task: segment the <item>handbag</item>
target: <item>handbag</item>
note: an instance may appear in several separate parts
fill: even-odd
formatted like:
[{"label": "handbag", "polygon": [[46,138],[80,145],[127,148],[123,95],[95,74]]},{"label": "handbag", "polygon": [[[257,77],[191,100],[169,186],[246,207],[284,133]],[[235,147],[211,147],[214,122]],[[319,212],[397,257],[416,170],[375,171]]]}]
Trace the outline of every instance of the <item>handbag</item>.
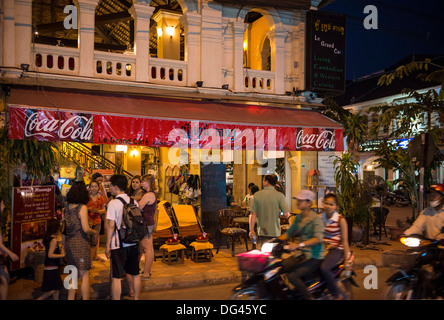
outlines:
[{"label": "handbag", "polygon": [[76,167],[74,166],[70,166],[68,167],[61,167],[60,170],[60,178],[65,179],[75,179],[76,177]]}]

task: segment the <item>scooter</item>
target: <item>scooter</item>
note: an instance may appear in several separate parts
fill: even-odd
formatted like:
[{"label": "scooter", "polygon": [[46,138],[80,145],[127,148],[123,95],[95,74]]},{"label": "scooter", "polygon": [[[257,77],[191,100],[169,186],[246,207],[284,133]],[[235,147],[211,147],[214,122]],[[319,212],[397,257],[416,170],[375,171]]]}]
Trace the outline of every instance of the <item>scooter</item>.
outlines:
[{"label": "scooter", "polygon": [[[434,299],[444,299],[444,240],[436,240],[426,239],[416,235],[405,237],[401,237],[400,240],[403,244],[413,249],[409,249],[402,255],[396,256],[396,261],[392,258],[392,263],[400,266],[399,270],[386,280],[386,286],[382,298],[386,300]],[[429,268],[425,268],[426,265],[431,265],[431,272]],[[444,234],[444,226],[440,232]],[[390,257],[386,259],[391,261]]]},{"label": "scooter", "polygon": [[[290,252],[284,248],[286,243],[275,239],[263,245],[261,251],[256,250],[245,253],[245,255],[238,255],[239,263],[239,269],[249,275],[244,281],[233,289],[231,300],[302,300],[302,296],[296,291],[292,289],[292,285],[280,271],[282,267],[282,254]],[[334,267],[333,269],[340,293],[342,300],[352,300],[353,296],[352,285],[359,287],[354,279],[355,274],[351,267],[354,257],[353,254],[347,263],[347,269],[344,261]],[[329,294],[326,281],[323,278],[319,269],[314,274],[304,278],[304,280],[308,290],[315,299],[320,300],[327,300],[331,297]],[[301,250],[296,250],[295,254],[297,259],[301,262],[306,259]]]}]

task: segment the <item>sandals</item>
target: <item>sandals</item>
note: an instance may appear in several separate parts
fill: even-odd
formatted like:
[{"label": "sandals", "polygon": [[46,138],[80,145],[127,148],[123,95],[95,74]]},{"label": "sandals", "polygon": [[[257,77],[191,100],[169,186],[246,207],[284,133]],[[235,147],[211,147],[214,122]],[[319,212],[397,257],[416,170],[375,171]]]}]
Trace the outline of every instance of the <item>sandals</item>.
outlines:
[{"label": "sandals", "polygon": [[142,274],[141,279],[144,280],[149,280],[151,276],[151,271],[148,276],[146,276]]}]

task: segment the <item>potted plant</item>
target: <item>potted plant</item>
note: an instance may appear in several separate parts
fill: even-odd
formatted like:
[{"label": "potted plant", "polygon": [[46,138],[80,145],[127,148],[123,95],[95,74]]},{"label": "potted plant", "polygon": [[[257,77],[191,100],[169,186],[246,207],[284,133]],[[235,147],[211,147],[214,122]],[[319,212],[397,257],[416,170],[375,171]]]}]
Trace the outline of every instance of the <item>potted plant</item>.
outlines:
[{"label": "potted plant", "polygon": [[342,157],[338,157],[334,160],[335,170],[336,191],[339,202],[339,213],[343,215],[347,220],[349,229],[349,242],[361,242],[364,235],[364,228],[368,223],[372,224],[373,217],[370,211],[372,203],[372,196],[364,182],[360,180],[356,177],[357,166],[357,162],[351,153],[343,153]]}]

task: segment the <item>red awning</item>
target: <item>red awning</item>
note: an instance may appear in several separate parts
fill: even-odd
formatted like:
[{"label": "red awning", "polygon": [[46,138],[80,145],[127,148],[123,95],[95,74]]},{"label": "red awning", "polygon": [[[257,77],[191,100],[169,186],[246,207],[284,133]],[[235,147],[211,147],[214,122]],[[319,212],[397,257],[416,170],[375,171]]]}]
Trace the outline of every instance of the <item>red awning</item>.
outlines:
[{"label": "red awning", "polygon": [[314,111],[266,106],[239,105],[233,104],[174,99],[151,98],[146,96],[124,95],[117,95],[101,93],[86,93],[67,91],[51,91],[45,90],[41,91],[12,88],[9,103],[14,104],[40,107],[57,108],[64,110],[74,110],[81,112],[135,116],[180,120],[193,120],[222,123],[245,124],[277,126],[289,126],[294,127],[343,129],[341,125]]},{"label": "red awning", "polygon": [[[318,139],[319,150],[332,149],[330,144],[322,140],[327,136],[326,130],[336,138],[336,145],[333,149],[337,151],[343,150],[342,131],[342,127],[337,123],[314,111],[288,108],[246,105],[161,98],[131,95],[51,90],[40,91],[20,88],[12,88],[9,104],[16,106],[14,115],[22,120],[16,122],[16,131],[11,134],[11,127],[9,136],[16,139],[31,138],[42,140],[64,140],[59,137],[48,138],[48,131],[44,134],[33,133],[26,136],[22,132],[28,132],[27,125],[55,132],[54,123],[60,121],[61,128],[67,126],[70,115],[77,114],[91,114],[95,120],[82,120],[87,124],[91,121],[94,133],[89,134],[90,140],[80,140],[84,142],[101,143],[108,143],[112,140],[122,145],[122,139],[142,141],[144,145],[169,146],[173,143],[167,143],[171,130],[179,130],[192,127],[189,122],[198,121],[201,130],[212,128],[220,132],[221,138],[224,129],[244,131],[251,128],[255,133],[259,129],[277,130],[277,142],[279,150],[304,150],[298,148],[312,144]],[[30,112],[25,110],[47,110],[43,116],[30,116]],[[50,114],[48,110],[59,113],[57,116]],[[54,121],[51,125],[43,126],[49,121]],[[306,150],[315,150],[311,146]],[[267,146],[267,136],[264,142]],[[38,119],[44,119],[40,123]]]}]

